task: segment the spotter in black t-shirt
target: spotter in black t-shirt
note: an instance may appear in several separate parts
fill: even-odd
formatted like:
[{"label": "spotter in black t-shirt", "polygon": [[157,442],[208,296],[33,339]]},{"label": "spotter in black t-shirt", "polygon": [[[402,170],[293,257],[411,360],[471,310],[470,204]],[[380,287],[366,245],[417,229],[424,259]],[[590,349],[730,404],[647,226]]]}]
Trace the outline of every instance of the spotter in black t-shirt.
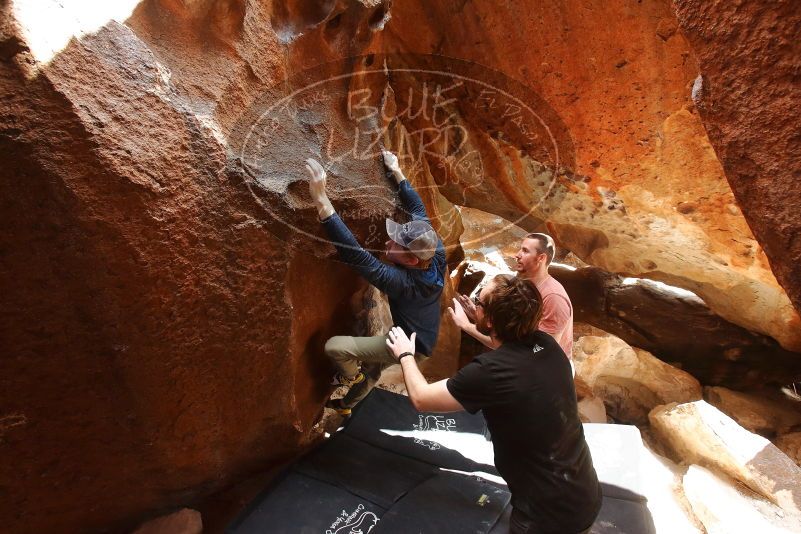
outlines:
[{"label": "spotter in black t-shirt", "polygon": [[578,414],[576,397],[570,364],[563,351],[550,335],[538,330],[531,345],[507,342],[497,349],[477,357],[447,382],[447,387],[452,396],[471,413],[482,410],[492,437],[496,467],[507,483],[512,494],[512,505],[534,520],[539,532],[569,533],[582,531],[590,526],[599,512],[602,498],[600,487]]}]

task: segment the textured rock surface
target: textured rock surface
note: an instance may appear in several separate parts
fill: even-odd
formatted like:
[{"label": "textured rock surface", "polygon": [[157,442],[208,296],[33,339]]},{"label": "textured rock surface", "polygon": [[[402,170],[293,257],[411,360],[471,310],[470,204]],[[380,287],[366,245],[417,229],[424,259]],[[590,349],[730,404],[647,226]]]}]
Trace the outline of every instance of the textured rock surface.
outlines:
[{"label": "textured rock surface", "polygon": [[580,419],[583,423],[608,423],[605,405],[602,399],[592,396],[587,396],[578,401],[578,411]]},{"label": "textured rock surface", "polygon": [[695,294],[650,280],[623,277],[596,267],[572,268],[553,264],[549,272],[561,282],[571,297],[576,319],[589,323],[624,339],[627,343],[648,350],[663,360],[680,366],[706,384],[721,384],[737,388],[753,388],[769,384],[780,385],[801,376],[801,353],[787,351],[769,337],[753,333],[717,315]]},{"label": "textured rock surface", "polygon": [[[779,385],[801,377],[801,354],[785,350],[771,338],[751,332],[716,315],[696,294],[647,279],[629,278],[575,261],[573,255],[564,258],[564,249],[557,248],[557,261],[550,267],[550,273],[563,284],[571,298],[576,320],[591,324],[622,339],[631,345],[647,350],[664,361],[679,366],[706,384],[725,385],[736,388],[759,387],[769,383]],[[462,289],[470,290],[480,277],[477,273],[513,272],[514,258],[525,231],[506,220],[475,209],[463,208],[461,212],[464,229],[460,240],[467,259]]]},{"label": "textured rock surface", "polygon": [[[583,423],[605,423],[609,422],[606,412],[606,408],[602,399],[594,396],[592,389],[580,377],[574,376],[574,383],[578,404],[578,409],[580,418]],[[574,342],[578,340],[574,332]]]},{"label": "textured rock surface", "polygon": [[[467,140],[459,154],[477,150],[481,155],[486,179],[468,190],[457,185],[471,182],[436,166],[432,156],[430,168],[445,195],[452,201],[495,213],[531,231],[545,222],[558,241],[587,262],[613,272],[655,278],[696,292],[721,316],[737,324],[774,337],[787,349],[801,350],[801,320],[770,271],[767,260],[745,222],[689,96],[698,71],[694,57],[679,31],[669,2],[613,2],[513,3],[464,3],[455,0],[433,3],[419,1],[396,3],[381,42],[381,50],[432,53],[474,61],[526,82],[562,119],[553,124],[555,131],[567,132],[556,140],[565,172],[555,177],[534,148],[517,143],[502,120],[494,124],[464,111],[466,102],[462,101],[459,123]],[[782,185],[772,191],[782,196]]]},{"label": "textured rock surface", "polygon": [[775,439],[774,444],[797,464],[801,468],[801,431],[797,432],[792,432],[782,435]]},{"label": "textured rock surface", "polygon": [[201,534],[203,531],[203,525],[201,515],[199,512],[189,509],[183,509],[178,512],[149,521],[135,530],[133,534]]},{"label": "textured rock surface", "polygon": [[[0,3],[0,226],[0,341],[4,354],[0,364],[0,516],[13,532],[132,528],[143,516],[196,499],[248,473],[294,456],[313,439],[330,371],[319,350],[328,335],[351,332],[350,298],[364,286],[343,266],[331,260],[332,249],[314,238],[321,232],[306,194],[303,157],[328,159],[332,198],[363,242],[377,237],[376,222],[394,211],[392,190],[374,157],[352,158],[353,117],[346,106],[304,100],[258,155],[267,165],[254,175],[241,165],[248,124],[260,118],[262,98],[290,94],[303,80],[292,77],[314,64],[380,51],[432,52],[487,64],[529,85],[552,108],[563,155],[556,177],[538,146],[530,147],[507,135],[511,121],[464,105],[456,116],[485,162],[488,181],[468,192],[426,157],[413,176],[448,243],[455,243],[460,224],[450,216],[450,202],[470,204],[510,217],[524,216],[553,177],[557,181],[548,200],[522,222],[529,229],[546,222],[562,243],[583,258],[611,270],[666,279],[699,292],[723,317],[797,347],[801,342],[796,318],[736,206],[688,95],[698,70],[666,0],[650,2],[480,3],[395,3],[390,20],[389,2],[261,2],[249,0],[95,2],[42,1]],[[415,133],[427,118],[396,120],[384,142],[399,150],[403,131]],[[386,85],[358,75],[344,89]],[[382,97],[416,83],[396,77]],[[374,56],[366,55],[350,68],[368,66]]]},{"label": "textured rock surface", "polygon": [[747,221],[768,257],[774,272],[797,309],[801,309],[801,277],[798,266],[801,261],[801,223],[798,207],[801,203],[801,135],[797,126],[801,121],[799,70],[801,66],[801,40],[798,33],[801,22],[801,13],[795,1],[767,2],[756,0],[726,1],[674,0],[678,21],[696,56],[700,72],[693,91],[695,103],[705,128],[723,166],[727,178]]},{"label": "textured rock surface", "polygon": [[765,438],[749,432],[717,409],[703,400],[690,403],[680,404],[673,403],[655,408],[649,415],[651,427],[660,440],[672,450],[676,457],[687,463],[697,463],[720,471],[745,484],[756,492],[766,497],[788,512],[798,514],[801,510],[801,468]]},{"label": "textured rock surface", "polygon": [[[287,47],[271,29],[270,3],[146,1],[119,14],[120,3],[96,4],[88,12],[81,2],[3,2],[0,15],[0,169],[0,347],[0,514],[4,528],[14,532],[91,531],[132,528],[146,515],[193,500],[254,471],[295,456],[313,440],[331,369],[320,351],[327,336],[350,331],[349,297],[360,287],[356,277],[340,264],[326,259],[334,250],[293,241],[298,235],[282,235],[262,206],[265,199],[317,233],[316,215],[291,183],[304,179],[301,161],[321,145],[299,142],[295,152],[282,154],[286,173],[257,195],[236,167],[227,136],[242,110],[285,72],[323,57],[297,51],[298,46],[320,47],[320,32]],[[344,163],[333,171],[333,201],[341,206],[344,176],[359,176],[382,192],[360,205],[380,209],[393,195],[375,160]],[[343,26],[367,40],[372,9],[354,3],[340,15]],[[359,43],[348,40],[328,52],[357,51]],[[330,109],[326,122],[335,125],[345,112]],[[356,231],[363,239],[368,225],[357,219]]]},{"label": "textured rock surface", "polygon": [[798,401],[787,399],[774,399],[764,393],[757,392],[752,394],[730,390],[722,387],[709,387],[704,390],[705,400],[729,416],[746,429],[771,439],[779,434],[785,433],[795,426],[801,427],[801,405]]},{"label": "textured rock surface", "polygon": [[696,517],[684,493],[681,480],[686,470],[670,460],[652,451],[646,446],[640,461],[641,476],[648,508],[651,513],[657,534],[704,534],[703,526]]},{"label": "textured rock surface", "polygon": [[785,511],[738,486],[735,481],[727,477],[718,475],[707,469],[692,464],[683,478],[683,487],[685,495],[690,502],[694,513],[701,521],[708,534],[749,534],[757,532],[769,534],[793,534],[799,532],[798,527],[801,517],[788,515]]},{"label": "textured rock surface", "polygon": [[474,208],[462,207],[460,211],[463,227],[463,231],[460,237],[460,244],[464,251],[466,260],[489,263],[500,269],[514,269],[516,263],[514,258],[524,237],[529,232],[501,217]]},{"label": "textured rock surface", "polygon": [[574,348],[574,362],[577,376],[592,390],[594,395],[603,399],[610,415],[620,422],[644,425],[648,420],[648,414],[655,406],[673,402],[690,402],[701,398],[701,387],[697,380],[687,373],[661,361],[645,351],[633,348],[618,338],[610,335],[605,337],[587,336],[579,339]]}]

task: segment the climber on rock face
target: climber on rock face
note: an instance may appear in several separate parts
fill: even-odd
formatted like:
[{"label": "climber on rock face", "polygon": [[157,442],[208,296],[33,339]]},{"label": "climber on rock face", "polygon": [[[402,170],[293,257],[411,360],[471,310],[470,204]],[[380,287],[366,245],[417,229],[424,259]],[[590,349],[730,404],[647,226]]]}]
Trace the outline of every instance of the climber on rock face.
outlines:
[{"label": "climber on rock face", "polygon": [[[393,322],[418,333],[419,348],[414,357],[421,360],[431,356],[438,335],[440,319],[440,300],[445,280],[446,263],[444,246],[431,225],[422,201],[400,169],[397,157],[389,151],[383,151],[384,164],[398,184],[400,200],[412,219],[403,225],[386,218],[386,227],[389,238],[386,242],[385,256],[388,263],[382,262],[362,248],[334,209],[326,193],[326,172],[315,159],[306,159],[306,168],[310,175],[310,195],[317,208],[320,219],[342,260],[372,284],[387,295]],[[338,369],[333,384],[351,386],[344,399],[329,400],[326,405],[343,415],[348,415],[352,407],[366,396],[373,387],[383,368],[396,363],[386,345],[386,335],[368,337],[334,336],[326,342],[325,352]]]},{"label": "climber on rock face", "polygon": [[451,378],[428,384],[413,357],[416,335],[407,336],[403,328],[393,327],[388,336],[387,344],[401,364],[408,394],[415,408],[422,412],[482,411],[492,438],[496,466],[512,494],[511,533],[588,533],[601,507],[601,490],[579,417],[571,367],[561,348],[551,335],[537,329],[542,307],[542,299],[534,284],[518,276],[502,274],[493,278],[476,296],[476,325],[479,332],[489,337],[497,348],[478,356]]},{"label": "climber on rock face", "polygon": [[[523,239],[515,257],[518,276],[533,282],[543,298],[543,310],[539,325],[539,329],[553,336],[559,344],[568,358],[572,360],[573,334],[573,310],[571,301],[563,286],[548,273],[548,268],[555,254],[555,246],[552,238],[546,234],[538,233],[530,233]],[[494,348],[491,339],[477,330],[475,322],[475,307],[470,299],[465,295],[461,295],[453,300],[453,307],[448,309],[456,325],[489,348]]]}]

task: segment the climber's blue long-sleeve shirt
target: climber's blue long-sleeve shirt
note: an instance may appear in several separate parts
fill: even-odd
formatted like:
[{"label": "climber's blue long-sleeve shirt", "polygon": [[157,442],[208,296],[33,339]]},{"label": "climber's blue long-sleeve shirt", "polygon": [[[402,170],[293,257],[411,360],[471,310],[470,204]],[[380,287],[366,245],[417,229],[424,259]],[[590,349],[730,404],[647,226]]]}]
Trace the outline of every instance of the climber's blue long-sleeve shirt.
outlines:
[{"label": "climber's blue long-sleeve shirt", "polygon": [[[435,254],[428,269],[406,268],[383,263],[374,256],[363,249],[338,214],[334,214],[321,221],[337,250],[342,261],[348,264],[372,284],[387,295],[394,324],[401,327],[409,337],[413,331],[417,333],[417,352],[430,356],[436,343],[440,321],[440,299],[444,284],[446,265],[445,249],[440,238],[438,242]],[[421,198],[407,180],[403,180],[399,187],[399,195],[404,207],[411,215],[412,219],[430,222]]]}]

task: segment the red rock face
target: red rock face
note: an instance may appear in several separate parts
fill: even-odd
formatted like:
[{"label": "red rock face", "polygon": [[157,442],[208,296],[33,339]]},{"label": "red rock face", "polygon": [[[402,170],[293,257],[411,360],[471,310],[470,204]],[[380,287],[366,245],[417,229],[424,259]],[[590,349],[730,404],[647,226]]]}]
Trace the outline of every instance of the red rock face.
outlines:
[{"label": "red rock face", "polygon": [[798,212],[801,201],[801,131],[801,112],[797,103],[801,100],[801,43],[799,36],[801,12],[795,2],[721,1],[706,2],[687,0],[673,0],[679,22],[697,57],[701,76],[693,90],[695,102],[707,131],[726,172],[726,176],[749,225],[767,254],[774,272],[797,309],[801,310],[801,236],[801,217]]},{"label": "red rock face", "polygon": [[[571,148],[555,173],[553,163],[510,133],[513,118],[500,106],[483,113],[480,95],[460,95],[456,120],[468,139],[459,154],[480,153],[484,172],[482,183],[465,188],[452,185],[470,183],[457,171],[447,172],[428,156],[430,172],[448,200],[502,216],[529,231],[548,228],[560,245],[571,250],[587,262],[613,272],[656,279],[697,292],[717,314],[745,328],[775,337],[788,350],[801,351],[801,319],[770,269],[766,257],[746,223],[689,95],[699,69],[668,2],[463,3],[464,2],[406,2],[393,6],[392,20],[373,49],[390,52],[409,51],[464,59],[522,81],[559,119],[547,122],[559,132],[558,143]],[[411,132],[432,127],[424,119],[401,119]],[[398,95],[399,85],[413,83],[396,77],[390,82]],[[712,15],[702,23],[707,28],[719,27]]]},{"label": "red rock face", "polygon": [[[321,232],[300,183],[308,148],[281,155],[286,172],[267,188],[249,187],[226,141],[243,110],[292,65],[271,26],[270,6],[232,2],[164,2],[144,2],[121,23],[109,19],[70,39],[69,25],[79,17],[54,3],[45,12],[29,14],[23,4],[5,3],[0,24],[0,169],[0,353],[0,522],[11,532],[87,531],[133,527],[145,514],[191,501],[251,472],[295,456],[318,435],[311,430],[321,412],[332,370],[321,352],[327,337],[350,330],[349,298],[362,284],[344,265],[330,260],[333,248],[298,240],[264,211],[267,200],[295,226]],[[343,164],[337,172],[391,192],[374,161]],[[342,16],[344,25],[366,26],[372,10],[355,5]],[[41,22],[62,21],[67,38]],[[343,119],[342,110],[328,110],[327,125]],[[366,224],[356,217],[355,230],[363,236]],[[314,62],[318,57],[302,52],[303,61]],[[338,203],[337,180],[331,194]]]},{"label": "red rock face", "polygon": [[[293,118],[263,132],[253,168],[243,165],[243,140],[261,117],[263,101],[288,96],[304,85],[303,69],[353,55],[352,70],[367,69],[380,52],[414,52],[458,57],[485,65],[533,90],[549,105],[569,139],[569,169],[547,169],[549,155],[515,137],[510,119],[473,105],[475,93],[465,92],[454,119],[471,136],[467,146],[483,156],[489,179],[469,191],[421,151],[409,151],[420,166],[408,170],[447,242],[456,244],[462,226],[451,205],[465,203],[538,228],[545,221],[564,245],[607,270],[665,278],[702,293],[714,309],[734,322],[772,335],[788,346],[801,340],[790,326],[796,320],[740,214],[688,96],[698,69],[667,2],[472,2],[264,2],[237,0],[110,2],[91,5],[55,1],[38,3],[7,1],[0,9],[0,254],[0,521],[14,533],[128,528],[152,512],[194,500],[249,472],[293,457],[312,440],[331,371],[320,350],[327,336],[351,332],[350,299],[364,284],[332,257],[307,196],[303,158],[314,156],[330,163],[330,195],[363,242],[381,235],[376,225],[395,211],[393,190],[375,157],[330,157],[350,150],[355,119],[347,105],[310,99],[293,108]],[[418,85],[420,78],[399,76],[378,80],[362,74],[341,80],[332,92],[370,88],[391,108],[389,93]],[[402,134],[425,126],[425,120],[399,116],[397,101],[383,144],[399,151]],[[432,374],[449,374],[457,354],[458,333],[446,326]],[[542,177],[558,181],[558,199],[548,209],[530,213]]]}]

